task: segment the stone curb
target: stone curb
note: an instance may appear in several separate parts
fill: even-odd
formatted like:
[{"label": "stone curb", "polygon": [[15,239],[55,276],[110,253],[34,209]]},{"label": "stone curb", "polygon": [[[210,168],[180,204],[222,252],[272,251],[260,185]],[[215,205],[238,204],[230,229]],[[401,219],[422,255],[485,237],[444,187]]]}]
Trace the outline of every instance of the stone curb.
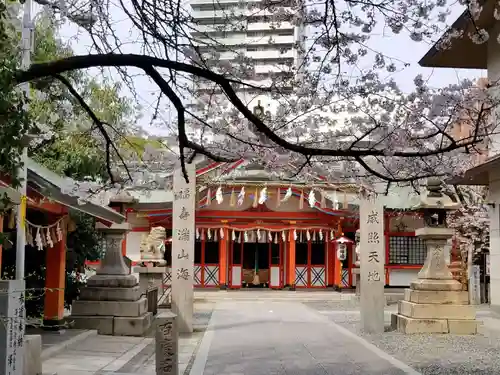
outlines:
[{"label": "stone curb", "polygon": [[46,349],[42,350],[41,359],[43,361],[47,360],[52,357],[56,355],[62,351],[68,348],[69,346],[79,342],[91,336],[97,335],[97,330],[90,330],[81,333],[59,344],[50,347]]}]

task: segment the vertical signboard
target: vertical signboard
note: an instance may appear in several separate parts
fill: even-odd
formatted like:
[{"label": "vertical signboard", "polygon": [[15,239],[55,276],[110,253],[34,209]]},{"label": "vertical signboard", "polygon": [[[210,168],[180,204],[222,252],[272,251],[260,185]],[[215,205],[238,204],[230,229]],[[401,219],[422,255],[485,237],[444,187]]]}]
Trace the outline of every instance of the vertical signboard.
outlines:
[{"label": "vertical signboard", "polygon": [[376,197],[364,197],[360,202],[360,274],[361,290],[360,294],[361,310],[361,321],[363,330],[369,333],[380,333],[384,332],[384,316],[385,298],[384,294],[385,278],[385,252],[383,203]]},{"label": "vertical signboard", "polygon": [[194,301],[193,290],[194,255],[195,237],[196,170],[194,162],[186,165],[187,181],[180,167],[174,171],[173,182],[173,192],[174,196],[172,218],[173,231],[172,236],[172,310],[177,316],[177,321],[179,332],[184,333],[188,333],[193,331],[193,305]]},{"label": "vertical signboard", "polygon": [[24,280],[2,280],[0,283],[0,319],[2,320],[0,326],[0,374],[11,375],[22,375],[23,373],[25,324],[24,295],[25,284]]}]

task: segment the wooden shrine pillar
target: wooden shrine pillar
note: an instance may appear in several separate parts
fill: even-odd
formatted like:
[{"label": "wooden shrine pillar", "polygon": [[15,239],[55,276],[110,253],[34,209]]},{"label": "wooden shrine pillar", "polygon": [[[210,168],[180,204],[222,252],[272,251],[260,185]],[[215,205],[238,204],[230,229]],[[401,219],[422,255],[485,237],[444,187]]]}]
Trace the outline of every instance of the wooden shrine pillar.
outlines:
[{"label": "wooden shrine pillar", "polygon": [[294,235],[294,231],[293,229],[289,231],[289,235],[288,258],[288,274],[287,272],[288,279],[288,283],[290,287],[290,290],[295,290],[295,282],[296,270],[295,272],[296,264],[296,243]]},{"label": "wooden shrine pillar", "polygon": [[66,273],[66,234],[63,234],[63,239],[55,244],[54,247],[46,249],[46,270],[44,310],[44,328],[51,330],[59,330],[62,326],[64,315],[64,297]]},{"label": "wooden shrine pillar", "polygon": [[228,284],[227,280],[228,258],[228,248],[229,238],[228,240],[229,233],[228,229],[224,227],[224,237],[219,239],[219,285],[220,289],[227,289]]},{"label": "wooden shrine pillar", "polygon": [[342,288],[342,263],[338,257],[337,252],[337,246],[336,242],[333,242],[332,244],[334,255],[334,286],[339,287],[337,288]]}]

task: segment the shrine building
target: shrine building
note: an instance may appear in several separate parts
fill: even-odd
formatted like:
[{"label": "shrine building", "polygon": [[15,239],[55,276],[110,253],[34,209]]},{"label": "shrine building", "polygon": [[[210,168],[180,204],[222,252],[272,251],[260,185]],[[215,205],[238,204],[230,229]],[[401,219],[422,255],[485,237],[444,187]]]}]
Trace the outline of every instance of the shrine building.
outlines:
[{"label": "shrine building", "polygon": [[[356,285],[353,271],[356,267],[355,234],[358,226],[357,184],[331,183],[321,176],[314,177],[315,182],[303,182],[293,178],[279,180],[260,166],[241,161],[233,163],[216,163],[206,160],[197,163],[197,183],[196,238],[193,276],[195,288],[232,288],[260,287],[273,289],[292,288],[350,288]],[[385,209],[384,233],[386,250],[385,286],[406,287],[414,280],[426,257],[426,250],[423,242],[413,234],[415,229],[423,226],[419,215],[408,210],[411,192],[401,190],[383,197]],[[147,194],[137,189],[128,189],[125,197],[111,203],[112,207],[125,215],[132,228],[123,244],[122,253],[135,262],[141,262],[141,244],[152,228],[160,226],[165,228],[167,235],[165,256],[168,268],[171,264],[172,209],[173,191],[155,190]],[[345,259],[340,259],[337,253],[339,241],[348,244]]]}]

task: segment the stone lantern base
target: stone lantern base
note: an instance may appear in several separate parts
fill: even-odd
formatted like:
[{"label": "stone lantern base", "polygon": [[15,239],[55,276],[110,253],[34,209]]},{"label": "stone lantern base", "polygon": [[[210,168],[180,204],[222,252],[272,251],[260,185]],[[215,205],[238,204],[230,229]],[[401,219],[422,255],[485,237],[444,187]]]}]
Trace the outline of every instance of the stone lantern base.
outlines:
[{"label": "stone lantern base", "polygon": [[468,335],[477,333],[478,321],[475,319],[476,315],[475,307],[469,304],[468,291],[462,291],[462,285],[454,280],[450,280],[450,282],[442,285],[442,290],[429,289],[427,288],[438,287],[437,283],[429,284],[417,282],[413,282],[410,289],[405,289],[405,296],[403,301],[399,301],[398,313],[392,315],[392,326],[400,332],[408,334],[425,333],[446,333]]},{"label": "stone lantern base", "polygon": [[405,290],[405,299],[399,302],[398,313],[392,315],[392,327],[403,333],[409,334],[422,333],[446,333],[466,335],[471,334],[476,334],[478,324],[475,307],[469,304],[468,292],[463,290],[462,284],[454,279],[444,260],[444,246],[446,237],[451,237],[452,230],[440,228],[423,228],[416,231],[416,235],[426,240],[428,255],[417,280],[411,283],[410,288]]}]

